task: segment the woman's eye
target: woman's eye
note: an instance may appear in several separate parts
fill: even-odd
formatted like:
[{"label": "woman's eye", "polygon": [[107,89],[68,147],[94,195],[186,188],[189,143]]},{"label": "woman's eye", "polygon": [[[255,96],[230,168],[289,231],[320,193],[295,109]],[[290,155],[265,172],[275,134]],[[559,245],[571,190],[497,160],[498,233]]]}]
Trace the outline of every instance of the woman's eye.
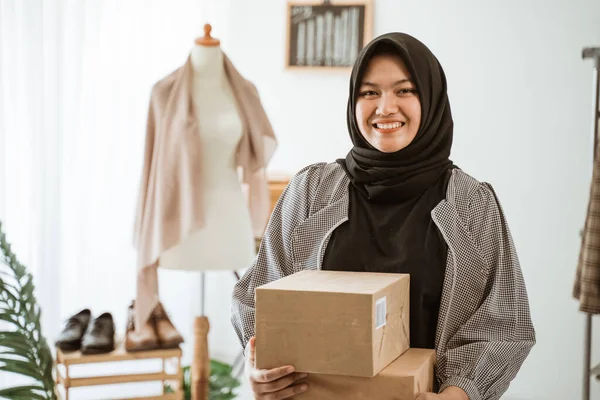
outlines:
[{"label": "woman's eye", "polygon": [[376,92],[371,90],[367,90],[367,91],[360,92],[360,96],[362,97],[367,96],[373,96],[378,94]]},{"label": "woman's eye", "polygon": [[406,89],[401,89],[397,92],[402,95],[415,94],[416,92],[416,90],[411,88],[404,88]]}]

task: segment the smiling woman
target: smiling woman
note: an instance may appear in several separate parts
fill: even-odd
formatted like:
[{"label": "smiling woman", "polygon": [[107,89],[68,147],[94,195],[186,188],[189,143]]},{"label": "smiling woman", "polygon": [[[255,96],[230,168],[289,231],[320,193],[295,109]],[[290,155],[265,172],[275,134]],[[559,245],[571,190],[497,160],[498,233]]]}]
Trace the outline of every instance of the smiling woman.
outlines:
[{"label": "smiling woman", "polygon": [[527,295],[518,258],[499,202],[491,185],[476,180],[455,166],[449,158],[453,136],[453,122],[449,104],[445,74],[438,60],[423,43],[404,33],[390,33],[376,38],[361,51],[352,71],[347,109],[347,124],[353,147],[346,157],[333,163],[316,163],[299,171],[285,190],[273,212],[254,264],[236,285],[233,296],[233,322],[243,346],[247,346],[246,367],[255,398],[286,398],[311,388],[315,381],[297,382],[304,377],[288,365],[261,372],[254,365],[255,288],[304,269],[313,269],[410,274],[410,347],[436,349],[437,360],[435,392],[419,394],[418,400],[498,400],[506,390],[535,342]]}]

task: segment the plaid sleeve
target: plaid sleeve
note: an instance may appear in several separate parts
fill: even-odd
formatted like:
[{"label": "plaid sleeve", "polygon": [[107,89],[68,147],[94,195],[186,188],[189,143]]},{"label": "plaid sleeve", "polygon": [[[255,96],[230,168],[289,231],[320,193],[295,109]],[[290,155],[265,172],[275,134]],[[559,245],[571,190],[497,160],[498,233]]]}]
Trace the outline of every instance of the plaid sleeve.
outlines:
[{"label": "plaid sleeve", "polygon": [[252,265],[234,286],[232,299],[231,320],[243,349],[245,349],[248,341],[255,334],[255,299],[254,294],[255,288],[294,273],[292,253],[290,244],[294,228],[308,217],[311,204],[315,196],[324,162],[306,167],[294,176],[280,197],[271,215],[257,255]]},{"label": "plaid sleeve", "polygon": [[510,232],[501,207],[495,193],[489,184],[481,183],[470,199],[467,225],[475,247],[479,252],[489,272],[489,277],[481,303],[449,340],[444,356],[444,370],[437,373],[441,381],[440,392],[450,385],[462,388],[467,394],[470,400],[496,400],[500,398],[516,375],[535,342],[535,334],[530,314],[527,292],[519,262]]}]

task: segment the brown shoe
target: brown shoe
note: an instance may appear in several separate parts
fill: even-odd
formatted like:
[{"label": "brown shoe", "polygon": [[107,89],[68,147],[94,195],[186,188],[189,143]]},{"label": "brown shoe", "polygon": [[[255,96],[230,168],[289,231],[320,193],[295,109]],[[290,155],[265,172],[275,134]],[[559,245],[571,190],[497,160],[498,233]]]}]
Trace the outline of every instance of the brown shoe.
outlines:
[{"label": "brown shoe", "polygon": [[170,320],[161,303],[159,303],[153,312],[152,317],[154,320],[156,331],[161,348],[175,348],[185,341],[184,340],[180,333],[176,329]]},{"label": "brown shoe", "polygon": [[152,319],[150,319],[138,333],[135,329],[134,320],[134,304],[132,303],[128,309],[128,315],[125,342],[125,348],[127,352],[132,352],[159,349],[160,347]]}]

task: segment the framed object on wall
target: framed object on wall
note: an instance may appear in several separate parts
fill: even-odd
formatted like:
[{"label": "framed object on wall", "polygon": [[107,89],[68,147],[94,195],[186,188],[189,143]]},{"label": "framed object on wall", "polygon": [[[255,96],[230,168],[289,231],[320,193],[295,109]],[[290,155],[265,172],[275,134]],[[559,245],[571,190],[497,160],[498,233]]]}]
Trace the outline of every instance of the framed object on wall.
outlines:
[{"label": "framed object on wall", "polygon": [[286,69],[314,69],[347,70],[351,68],[359,51],[372,39],[372,0],[334,0],[322,2],[306,0],[289,0],[287,6]]}]

